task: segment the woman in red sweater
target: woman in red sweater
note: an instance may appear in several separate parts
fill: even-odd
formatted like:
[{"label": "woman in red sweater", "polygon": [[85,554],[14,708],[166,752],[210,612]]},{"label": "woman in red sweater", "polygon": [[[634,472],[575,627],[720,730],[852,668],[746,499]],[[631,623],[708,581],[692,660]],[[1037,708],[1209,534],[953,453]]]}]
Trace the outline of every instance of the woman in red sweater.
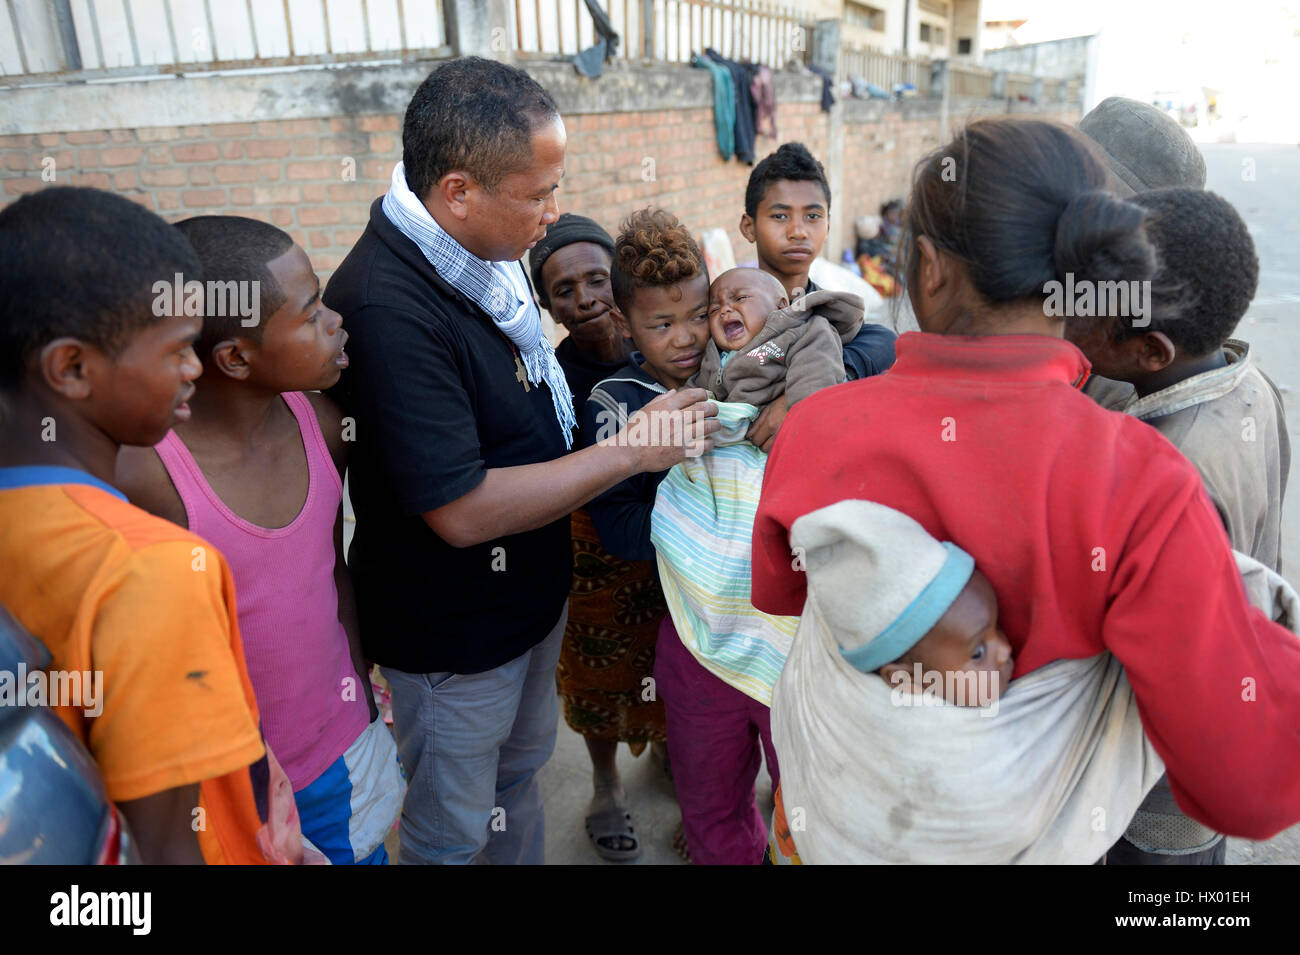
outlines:
[{"label": "woman in red sweater", "polygon": [[805,596],[805,578],[790,548],[789,530],[799,516],[844,499],[866,499],[903,511],[938,539],[953,541],[970,553],[993,585],[1016,660],[1014,679],[1056,659],[1087,658],[1109,649],[1126,667],[1148,737],[1165,763],[1173,792],[1184,812],[1221,832],[1261,840],[1300,820],[1300,640],[1248,605],[1223,528],[1195,470],[1161,434],[1141,421],[1099,408],[1080,391],[1091,369],[1081,352],[1063,338],[1064,322],[1091,322],[1087,316],[1059,317],[1049,283],[1072,281],[1074,290],[1151,279],[1155,259],[1143,232],[1143,209],[1108,194],[1105,162],[1086,138],[1065,125],[1010,117],[978,120],[918,165],[907,210],[906,272],[909,296],[922,331],[899,337],[896,364],[887,374],[819,392],[793,408],[771,451],[754,531],[752,601],[772,614],[800,614]]}]

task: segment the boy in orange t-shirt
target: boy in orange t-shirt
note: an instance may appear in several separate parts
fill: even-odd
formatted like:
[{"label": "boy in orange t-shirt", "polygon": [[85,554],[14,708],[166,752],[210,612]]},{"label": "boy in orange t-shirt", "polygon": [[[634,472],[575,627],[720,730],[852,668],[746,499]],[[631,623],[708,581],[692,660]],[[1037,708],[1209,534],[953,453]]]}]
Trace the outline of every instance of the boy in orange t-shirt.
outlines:
[{"label": "boy in orange t-shirt", "polygon": [[55,187],[21,198],[0,215],[0,413],[4,426],[0,470],[0,602],[52,651],[52,671],[94,671],[102,676],[100,699],[52,700],[57,713],[88,747],[102,771],[108,796],[119,806],[146,863],[254,863],[300,861],[301,835],[286,778],[263,744],[239,637],[232,579],[222,556],[198,537],[132,506],[109,484],[120,444],[153,444],[186,415],[200,367],[192,347],[202,320],[196,316],[160,317],[158,282],[170,289],[176,274],[199,279],[199,262],[184,238],[161,219],[129,200],[96,190]]}]

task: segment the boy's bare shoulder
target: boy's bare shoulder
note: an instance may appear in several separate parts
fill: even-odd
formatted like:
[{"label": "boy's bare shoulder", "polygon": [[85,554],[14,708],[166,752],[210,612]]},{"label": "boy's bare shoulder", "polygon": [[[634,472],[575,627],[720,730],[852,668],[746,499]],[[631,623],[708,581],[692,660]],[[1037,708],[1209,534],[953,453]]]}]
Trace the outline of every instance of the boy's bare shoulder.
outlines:
[{"label": "boy's bare shoulder", "polygon": [[341,477],[346,469],[347,445],[344,435],[346,424],[339,405],[327,395],[313,391],[304,393],[316,414],[317,420],[333,460]]},{"label": "boy's bare shoulder", "polygon": [[188,529],[188,517],[183,503],[168,473],[156,451],[151,447],[121,446],[116,463],[115,484],[128,498],[131,503],[156,516]]}]

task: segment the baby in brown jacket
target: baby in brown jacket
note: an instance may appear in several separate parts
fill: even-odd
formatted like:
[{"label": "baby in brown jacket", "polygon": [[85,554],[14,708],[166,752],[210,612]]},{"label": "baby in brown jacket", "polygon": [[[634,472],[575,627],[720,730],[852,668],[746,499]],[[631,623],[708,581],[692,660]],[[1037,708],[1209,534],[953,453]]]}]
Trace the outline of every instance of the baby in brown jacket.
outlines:
[{"label": "baby in brown jacket", "polygon": [[718,401],[745,402],[761,408],[784,393],[790,406],[818,389],[845,382],[843,344],[853,340],[863,324],[864,304],[860,296],[821,289],[790,303],[779,280],[758,268],[734,268],[718,276],[710,286],[709,317],[711,336],[699,370],[688,385],[708,389]]}]

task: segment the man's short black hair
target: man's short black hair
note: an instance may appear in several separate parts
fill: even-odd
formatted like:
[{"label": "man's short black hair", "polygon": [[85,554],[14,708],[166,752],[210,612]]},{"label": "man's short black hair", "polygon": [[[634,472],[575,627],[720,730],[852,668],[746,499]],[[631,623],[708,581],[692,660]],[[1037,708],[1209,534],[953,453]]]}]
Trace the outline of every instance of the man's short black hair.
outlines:
[{"label": "man's short black hair", "polygon": [[816,160],[802,143],[792,142],[784,144],[774,153],[761,160],[753,169],[748,181],[745,197],[745,211],[752,218],[756,217],[758,208],[770,185],[780,180],[807,181],[815,182],[820,185],[826,200],[827,213],[831,205],[830,187],[822,164]]},{"label": "man's short black hair", "polygon": [[206,360],[214,346],[223,340],[241,336],[259,342],[267,322],[285,303],[286,295],[267,267],[268,263],[290,250],[294,244],[292,237],[282,230],[268,223],[245,217],[223,215],[195,216],[175,224],[198,254],[206,282],[258,282],[260,321],[253,327],[244,327],[242,317],[234,308],[217,309],[225,314],[205,314],[201,333],[196,349],[201,359]]},{"label": "man's short black hair", "polygon": [[183,236],[158,216],[129,199],[96,189],[53,186],[22,197],[0,212],[0,388],[13,392],[21,386],[27,364],[34,353],[56,338],[71,337],[93,345],[115,359],[139,330],[156,322],[154,284],[160,281],[172,282],[176,273],[202,280],[199,259]]},{"label": "man's short black hair", "polygon": [[547,91],[523,70],[481,57],[464,57],[441,65],[422,82],[406,109],[403,128],[403,161],[408,188],[421,200],[446,173],[458,169],[466,171],[485,189],[493,193],[507,174],[528,164],[531,157],[531,137],[538,127],[559,114],[557,106]]},{"label": "man's short black hair", "polygon": [[1243,219],[1228,201],[1211,192],[1182,186],[1139,193],[1128,200],[1148,210],[1145,229],[1156,249],[1159,268],[1152,282],[1151,322],[1145,327],[1135,327],[1127,320],[1114,326],[1120,339],[1134,337],[1148,331],[1163,331],[1183,355],[1196,358],[1224,345],[1247,310],[1257,289],[1259,264],[1253,240]]}]

